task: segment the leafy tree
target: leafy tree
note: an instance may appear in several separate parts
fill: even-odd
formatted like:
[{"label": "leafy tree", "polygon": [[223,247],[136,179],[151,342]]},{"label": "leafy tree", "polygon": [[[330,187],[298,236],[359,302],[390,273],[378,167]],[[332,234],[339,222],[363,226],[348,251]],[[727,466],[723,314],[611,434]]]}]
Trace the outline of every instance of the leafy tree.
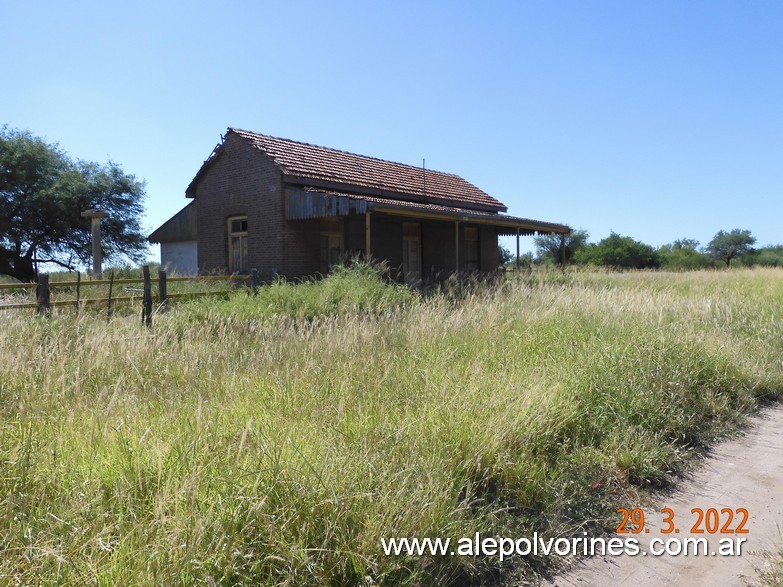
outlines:
[{"label": "leafy tree", "polygon": [[783,266],[783,245],[777,245],[773,246],[768,246],[758,249],[754,258],[755,263],[762,266],[770,266],[779,267]]},{"label": "leafy tree", "polygon": [[[535,261],[532,252],[525,252],[520,255],[519,260],[519,268],[531,269]],[[514,259],[514,264],[516,267],[516,256]]]},{"label": "leafy tree", "polygon": [[86,263],[91,257],[91,236],[90,219],[81,217],[82,210],[99,207],[110,215],[102,221],[102,246],[105,260],[143,260],[147,245],[139,223],[144,195],[143,183],[124,173],[117,164],[110,162],[104,165],[70,159],[56,144],[49,144],[27,132],[12,130],[5,126],[0,129],[0,273],[27,281],[35,279],[36,263],[53,263],[72,270],[80,263]]},{"label": "leafy tree", "polygon": [[713,262],[710,256],[703,253],[698,250],[699,242],[695,240],[686,238],[677,240],[670,244],[661,246],[658,250],[658,256],[662,267],[669,269],[677,269],[690,270],[706,268],[711,266]]},{"label": "leafy tree", "polygon": [[697,251],[700,243],[694,239],[683,238],[674,241],[671,246],[675,250],[686,250]]},{"label": "leafy tree", "polygon": [[735,266],[737,265],[750,267],[753,266],[778,267],[783,266],[783,245],[770,245],[755,249],[744,254],[739,258],[734,261]]},{"label": "leafy tree", "polygon": [[751,234],[749,230],[735,229],[729,232],[721,230],[715,235],[706,248],[707,252],[716,259],[726,263],[728,269],[732,260],[745,254],[753,251],[752,245],[757,241]]},{"label": "leafy tree", "polygon": [[[553,234],[555,235],[541,235],[534,237],[534,241],[537,251],[537,255],[541,262],[557,263],[561,263],[561,235]],[[571,232],[565,236],[565,263],[571,263],[576,252],[580,249],[586,246],[589,234],[586,230],[580,229]]]},{"label": "leafy tree", "polygon": [[501,266],[504,266],[514,261],[515,257],[512,252],[505,247],[499,244],[499,257]]},{"label": "leafy tree", "polygon": [[601,265],[623,269],[630,268],[638,269],[659,267],[660,263],[656,250],[651,246],[631,238],[622,236],[613,232],[609,236],[598,243],[585,246],[575,254],[574,261],[578,263]]},{"label": "leafy tree", "polygon": [[579,265],[603,265],[603,258],[600,253],[597,243],[587,243],[585,246],[576,251],[572,259],[572,263]]}]

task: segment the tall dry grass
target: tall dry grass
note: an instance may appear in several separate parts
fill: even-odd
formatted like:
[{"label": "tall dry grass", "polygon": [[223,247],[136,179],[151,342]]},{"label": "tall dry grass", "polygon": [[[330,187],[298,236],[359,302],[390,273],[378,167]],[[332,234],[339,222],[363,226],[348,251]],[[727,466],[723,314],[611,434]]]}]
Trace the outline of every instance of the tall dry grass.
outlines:
[{"label": "tall dry grass", "polygon": [[[108,325],[99,315],[58,313],[49,320],[7,312],[0,335],[0,580],[10,584],[435,585],[491,582],[504,575],[539,571],[551,562],[544,558],[499,562],[489,557],[386,557],[381,554],[381,536],[528,536],[535,530],[554,537],[601,531],[615,527],[614,506],[639,498],[639,491],[668,485],[689,455],[738,425],[762,401],[779,398],[782,385],[783,270],[755,270],[690,274],[535,274],[495,289],[417,299],[361,276],[339,296],[325,295],[317,286],[294,307],[271,289],[257,299],[239,294],[228,301],[202,300],[184,304],[157,318],[152,332],[141,328],[136,317],[117,318]],[[369,294],[341,303],[366,287]]]}]

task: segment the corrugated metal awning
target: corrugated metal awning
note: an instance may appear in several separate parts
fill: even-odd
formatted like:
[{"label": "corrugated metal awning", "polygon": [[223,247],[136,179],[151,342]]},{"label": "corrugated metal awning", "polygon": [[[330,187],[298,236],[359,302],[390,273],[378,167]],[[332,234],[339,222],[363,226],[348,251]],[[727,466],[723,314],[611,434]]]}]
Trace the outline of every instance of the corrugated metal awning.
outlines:
[{"label": "corrugated metal awning", "polygon": [[387,214],[415,218],[449,221],[460,221],[494,226],[499,235],[567,234],[572,230],[566,225],[553,223],[495,213],[490,213],[446,206],[424,202],[399,200],[372,196],[326,192],[318,189],[298,188],[286,188],[286,218],[290,220],[345,216],[351,213],[380,212]]},{"label": "corrugated metal awning", "polygon": [[352,211],[358,214],[364,214],[368,208],[366,200],[360,199],[347,195],[308,190],[288,188],[286,192],[286,218],[290,220],[312,219],[329,217],[346,216]]}]

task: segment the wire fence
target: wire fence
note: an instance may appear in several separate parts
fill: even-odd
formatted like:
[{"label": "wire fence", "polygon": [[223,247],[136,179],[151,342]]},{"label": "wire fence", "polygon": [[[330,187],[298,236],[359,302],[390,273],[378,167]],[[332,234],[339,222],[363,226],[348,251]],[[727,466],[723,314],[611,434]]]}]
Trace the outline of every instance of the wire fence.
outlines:
[{"label": "wire fence", "polygon": [[[35,309],[38,314],[50,315],[53,307],[72,306],[78,309],[87,306],[105,306],[108,318],[116,304],[142,301],[142,320],[147,326],[151,326],[153,306],[165,311],[171,299],[223,295],[232,288],[214,289],[215,285],[244,285],[256,291],[260,284],[257,270],[253,269],[249,275],[220,275],[187,277],[181,276],[167,276],[166,271],[159,271],[156,279],[151,276],[149,266],[143,266],[140,277],[115,278],[112,270],[109,279],[83,280],[78,272],[75,280],[50,282],[49,275],[40,274],[35,283],[22,283],[0,284],[0,294],[7,292],[13,294],[0,301],[0,310]],[[180,291],[169,291],[169,285]],[[199,289],[210,285],[212,289]],[[119,289],[122,293],[117,295]]]}]

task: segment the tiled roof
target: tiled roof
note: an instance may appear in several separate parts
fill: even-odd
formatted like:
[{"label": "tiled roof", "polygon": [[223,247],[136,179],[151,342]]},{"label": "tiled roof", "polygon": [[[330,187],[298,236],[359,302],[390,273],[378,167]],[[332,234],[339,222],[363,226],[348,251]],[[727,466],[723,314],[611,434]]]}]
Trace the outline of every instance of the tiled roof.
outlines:
[{"label": "tiled roof", "polygon": [[506,211],[506,206],[459,176],[388,161],[295,141],[268,136],[229,127],[229,131],[247,140],[274,160],[287,176],[328,182],[378,191],[378,196],[422,201],[476,209]]}]

